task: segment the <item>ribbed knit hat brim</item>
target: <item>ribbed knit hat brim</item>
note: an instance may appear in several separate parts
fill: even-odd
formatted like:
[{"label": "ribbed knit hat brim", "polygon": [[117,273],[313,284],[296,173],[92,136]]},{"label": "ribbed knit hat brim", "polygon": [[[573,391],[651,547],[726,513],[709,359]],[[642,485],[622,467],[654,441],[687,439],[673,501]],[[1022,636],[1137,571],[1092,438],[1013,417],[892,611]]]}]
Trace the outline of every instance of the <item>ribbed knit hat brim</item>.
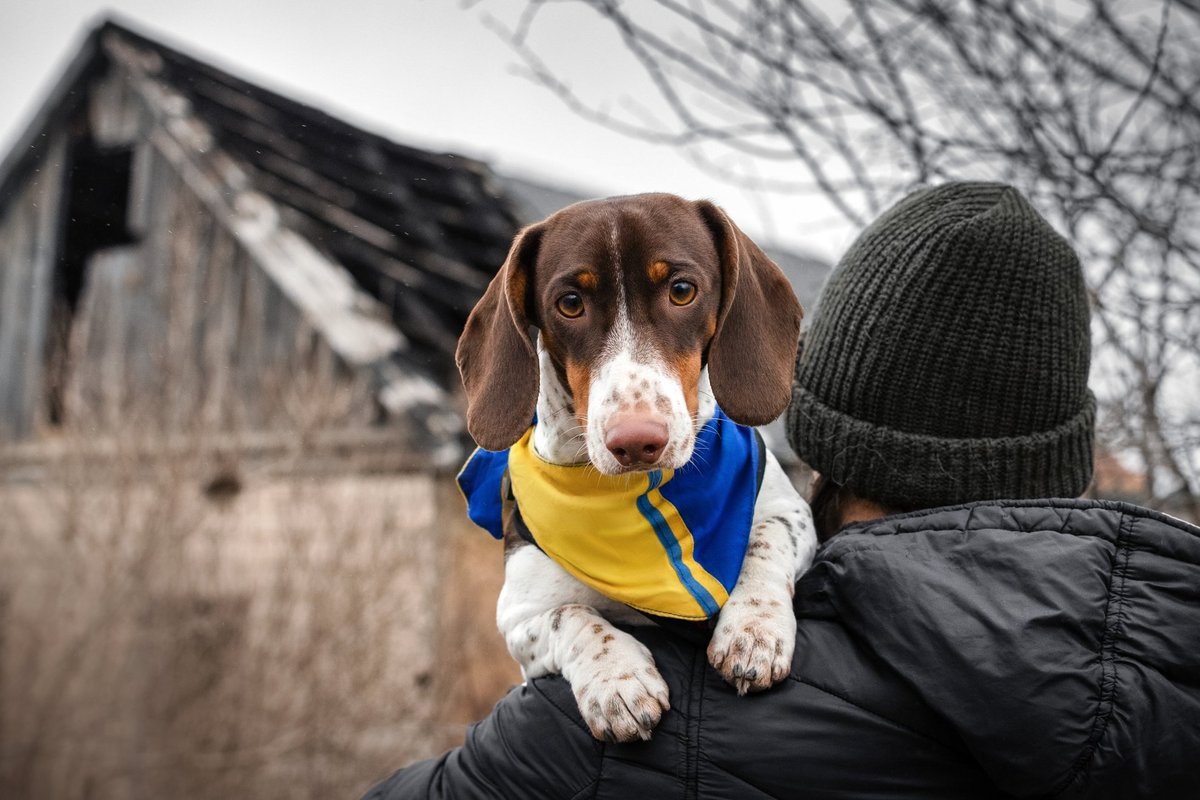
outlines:
[{"label": "ribbed knit hat brim", "polygon": [[873,500],[895,508],[927,508],[978,500],[1036,497],[1077,497],[1085,491],[1092,477],[1095,399],[1089,390],[1084,407],[1073,418],[1051,430],[1012,437],[955,439],[902,432],[852,417],[825,405],[806,389],[796,385],[786,420],[799,452],[824,475],[839,485],[868,488]]}]

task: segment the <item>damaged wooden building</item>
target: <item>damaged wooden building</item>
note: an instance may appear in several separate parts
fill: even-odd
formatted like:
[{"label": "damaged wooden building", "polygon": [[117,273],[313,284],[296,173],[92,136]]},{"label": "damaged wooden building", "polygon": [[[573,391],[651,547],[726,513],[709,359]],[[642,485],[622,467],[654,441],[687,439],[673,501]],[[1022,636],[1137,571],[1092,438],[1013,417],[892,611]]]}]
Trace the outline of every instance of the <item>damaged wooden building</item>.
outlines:
[{"label": "damaged wooden building", "polygon": [[400,146],[244,81],[110,22],[95,30],[0,172],[0,435],[23,439],[78,420],[93,430],[115,429],[131,418],[169,431],[200,422],[210,429],[270,429],[283,424],[313,387],[297,378],[352,395],[339,410],[337,424],[405,427],[414,448],[426,452],[460,431],[453,423],[453,348],[464,318],[500,262],[520,221],[497,178],[478,160]]},{"label": "damaged wooden building", "polygon": [[[451,478],[468,448],[452,351],[467,314],[500,264],[517,229],[580,197],[568,191],[498,174],[477,159],[405,147],[263,88],[118,24],[106,22],[94,29],[0,168],[0,797],[351,797],[389,769],[462,740],[464,723],[481,716],[519,675],[494,629],[494,604],[502,569],[501,549],[468,523]],[[827,270],[819,261],[774,252],[807,306]]]}]

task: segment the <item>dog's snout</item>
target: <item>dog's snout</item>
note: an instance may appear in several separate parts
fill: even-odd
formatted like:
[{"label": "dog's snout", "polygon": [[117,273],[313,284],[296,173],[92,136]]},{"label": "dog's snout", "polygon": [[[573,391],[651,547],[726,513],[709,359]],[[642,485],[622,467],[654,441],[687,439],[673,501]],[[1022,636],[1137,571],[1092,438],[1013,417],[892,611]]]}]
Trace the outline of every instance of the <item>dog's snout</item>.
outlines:
[{"label": "dog's snout", "polygon": [[668,441],[668,430],[665,423],[656,419],[641,417],[622,417],[612,421],[605,438],[606,447],[623,467],[650,466],[658,461]]}]

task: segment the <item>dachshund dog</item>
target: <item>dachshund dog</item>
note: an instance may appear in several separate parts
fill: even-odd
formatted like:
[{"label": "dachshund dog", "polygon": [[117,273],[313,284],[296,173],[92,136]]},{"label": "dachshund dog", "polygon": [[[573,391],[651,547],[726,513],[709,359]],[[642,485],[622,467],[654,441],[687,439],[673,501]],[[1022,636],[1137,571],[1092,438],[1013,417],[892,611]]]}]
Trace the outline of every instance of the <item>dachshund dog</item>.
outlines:
[{"label": "dachshund dog", "polygon": [[775,419],[788,404],[802,310],[781,270],[715,205],[662,193],[579,202],[518,233],[506,261],[469,317],[455,355],[466,390],[468,429],[480,447],[459,478],[487,502],[497,503],[492,532],[505,540],[505,582],[498,601],[497,624],[527,679],[558,672],[570,682],[584,720],[596,738],[619,742],[648,737],[669,705],[668,689],[645,646],[612,623],[639,624],[652,617],[691,620],[706,631],[709,663],[740,693],[766,689],[790,674],[796,627],[791,604],[794,580],[810,565],[816,546],[810,511],[752,427]]}]

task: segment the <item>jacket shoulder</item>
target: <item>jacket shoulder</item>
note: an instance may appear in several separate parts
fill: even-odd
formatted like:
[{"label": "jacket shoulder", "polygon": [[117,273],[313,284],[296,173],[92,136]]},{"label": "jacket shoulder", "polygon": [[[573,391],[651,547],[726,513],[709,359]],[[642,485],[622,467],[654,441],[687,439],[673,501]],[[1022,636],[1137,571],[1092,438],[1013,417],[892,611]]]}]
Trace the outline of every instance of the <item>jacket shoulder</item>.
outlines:
[{"label": "jacket shoulder", "polygon": [[514,688],[496,705],[489,716],[469,728],[464,744],[436,758],[411,764],[386,778],[364,795],[364,800],[409,800],[416,798],[471,800],[489,800],[504,797],[559,799],[591,796],[599,777],[601,746],[589,735],[574,705],[574,700],[567,682],[556,678],[538,679]]},{"label": "jacket shoulder", "polygon": [[[928,704],[945,717],[998,786],[1014,794],[1102,797],[1172,796],[1192,779],[1191,766],[1200,756],[1200,688],[1187,677],[1200,670],[1200,529],[1133,505],[1089,501],[1055,500],[978,503],[891,517],[846,529],[827,544],[797,590],[802,613],[830,613],[877,657],[894,667]],[[1149,753],[1142,742],[1159,742]],[[1122,756],[1137,751],[1136,761]]]}]

